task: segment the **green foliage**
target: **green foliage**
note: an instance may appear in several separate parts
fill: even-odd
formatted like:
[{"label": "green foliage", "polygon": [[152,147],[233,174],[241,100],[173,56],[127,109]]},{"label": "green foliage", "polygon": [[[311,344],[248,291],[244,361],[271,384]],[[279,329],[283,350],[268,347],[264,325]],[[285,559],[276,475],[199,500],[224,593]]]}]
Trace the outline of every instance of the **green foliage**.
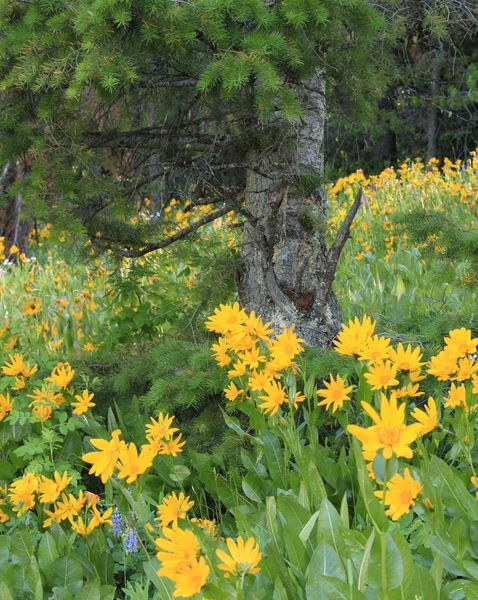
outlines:
[{"label": "green foliage", "polygon": [[[374,68],[370,48],[379,46],[382,20],[366,0],[331,1],[289,0],[266,4],[259,0],[236,3],[229,0],[202,0],[194,3],[151,0],[112,2],[56,2],[26,3],[20,0],[3,7],[0,17],[0,87],[3,91],[0,124],[0,162],[15,162],[20,155],[29,155],[28,167],[17,187],[22,192],[26,214],[32,217],[48,216],[60,220],[66,229],[79,235],[87,233],[99,252],[113,246],[118,252],[142,251],[146,243],[169,236],[169,226],[162,211],[176,195],[186,204],[190,190],[198,188],[228,200],[244,191],[244,164],[255,132],[268,123],[268,133],[275,141],[289,122],[296,122],[303,113],[298,91],[316,68],[321,68],[330,85],[331,106],[356,116],[369,112],[383,85],[385,73]],[[140,194],[154,196],[157,215],[148,221],[132,222]],[[216,141],[206,160],[202,151]],[[221,162],[239,165],[221,171]],[[273,114],[282,117],[274,124],[269,119]]]},{"label": "green foliage", "polygon": [[[463,222],[459,222],[454,215],[446,215],[434,213],[422,209],[394,214],[394,222],[401,226],[399,231],[408,234],[415,243],[425,239],[433,239],[436,245],[442,249],[440,253],[435,253],[447,263],[447,259],[455,264],[460,261],[466,260],[475,265],[478,258],[478,231],[468,227]],[[429,255],[433,252],[429,246],[425,252]]]}]

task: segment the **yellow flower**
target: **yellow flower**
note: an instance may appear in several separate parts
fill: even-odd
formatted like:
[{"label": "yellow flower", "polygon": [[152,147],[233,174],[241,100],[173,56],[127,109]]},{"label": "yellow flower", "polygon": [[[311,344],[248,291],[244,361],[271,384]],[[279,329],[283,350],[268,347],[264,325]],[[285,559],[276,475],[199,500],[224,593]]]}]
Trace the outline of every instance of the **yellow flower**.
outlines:
[{"label": "yellow flower", "polygon": [[48,390],[44,385],[40,390],[38,389],[33,390],[32,394],[29,394],[28,397],[33,398],[33,402],[28,406],[40,405],[44,405],[48,406],[53,409],[53,408],[61,406],[65,400],[62,394]]},{"label": "yellow flower", "polygon": [[70,524],[73,530],[84,537],[90,534],[95,527],[95,524],[92,519],[87,525],[81,516],[77,516],[76,522],[71,515],[69,519]]},{"label": "yellow flower", "polygon": [[194,501],[189,501],[189,496],[185,496],[181,491],[178,497],[175,492],[173,492],[164,498],[161,504],[157,506],[159,517],[155,518],[154,521],[160,521],[160,525],[163,527],[167,526],[171,523],[177,525],[178,518],[184,519],[188,510],[194,505]]},{"label": "yellow flower", "polygon": [[245,317],[244,324],[244,328],[249,334],[254,335],[260,339],[267,340],[270,335],[274,333],[274,330],[270,327],[270,323],[268,322],[264,324],[260,317],[255,315],[255,311],[251,311],[251,313]]},{"label": "yellow flower", "polygon": [[38,369],[38,365],[33,365],[31,368],[29,363],[24,362],[22,371],[22,375],[27,378],[31,377],[34,373],[36,373]]},{"label": "yellow flower", "polygon": [[[421,492],[422,487],[419,481],[413,479],[410,474],[409,469],[405,467],[403,476],[398,473],[392,477],[388,483],[384,501],[389,507],[386,514],[392,517],[392,520],[395,521],[400,517],[410,511],[410,507],[414,505],[416,496]],[[384,495],[384,491],[377,491],[373,493],[378,497],[382,499]]]},{"label": "yellow flower", "polygon": [[105,524],[112,525],[112,521],[109,518],[113,511],[112,507],[109,508],[101,514],[99,512],[95,505],[91,509],[93,515],[91,521],[94,527],[96,527]]},{"label": "yellow flower", "polygon": [[[83,491],[81,489],[77,498],[72,494],[66,495],[64,492],[61,496],[62,500],[57,502],[55,506],[55,520],[60,521],[76,516],[82,509],[85,503],[85,499]],[[47,511],[44,511],[48,514],[52,514]]]},{"label": "yellow flower", "polygon": [[70,478],[65,470],[61,476],[56,470],[54,476],[54,481],[45,476],[41,476],[41,480],[38,486],[39,498],[40,502],[44,503],[55,502],[61,493],[68,485],[72,478]]},{"label": "yellow flower", "polygon": [[10,398],[10,396],[8,392],[7,394],[3,395],[4,394],[0,394],[0,422],[4,419],[6,415],[12,411],[13,405],[14,400]]},{"label": "yellow flower", "polygon": [[471,354],[476,352],[478,342],[478,338],[472,338],[472,334],[471,331],[465,328],[460,328],[449,331],[449,337],[444,337],[445,345],[446,343],[445,351],[455,359],[466,356],[466,354]]},{"label": "yellow flower", "polygon": [[14,355],[9,354],[10,363],[6,362],[4,366],[2,366],[2,371],[5,375],[14,376],[23,374],[24,367],[25,367],[22,355],[18,353],[14,353]]},{"label": "yellow flower", "polygon": [[207,329],[216,333],[223,334],[228,333],[234,329],[238,325],[242,325],[246,320],[246,314],[244,310],[240,308],[237,302],[232,305],[222,305],[214,310],[214,314],[207,320],[206,325]]},{"label": "yellow flower", "polygon": [[88,491],[86,491],[85,494],[86,503],[88,507],[92,507],[94,506],[99,502],[100,498],[98,495]]},{"label": "yellow flower", "polygon": [[264,402],[258,405],[265,413],[270,412],[271,416],[275,414],[281,404],[288,402],[288,398],[284,387],[278,382],[271,380],[264,388],[265,395],[259,397],[260,400],[264,400]]},{"label": "yellow flower", "polygon": [[233,363],[233,368],[228,371],[228,375],[230,378],[235,377],[239,377],[243,376],[246,372],[247,366],[244,362],[240,361]]},{"label": "yellow flower", "polygon": [[112,475],[118,459],[121,450],[126,447],[126,443],[118,438],[121,434],[121,430],[118,429],[112,432],[112,438],[109,442],[103,439],[91,439],[90,442],[94,447],[99,449],[99,451],[90,452],[82,456],[82,460],[92,464],[89,473],[94,474],[101,477],[102,482],[105,483]]},{"label": "yellow flower", "polygon": [[390,340],[391,339],[376,335],[370,337],[366,342],[366,344],[363,350],[359,356],[359,360],[368,360],[372,364],[378,361],[383,361],[389,357],[390,344]]},{"label": "yellow flower", "polygon": [[419,347],[412,349],[411,345],[408,343],[406,350],[401,343],[399,343],[396,350],[394,348],[390,348],[389,356],[391,360],[398,369],[404,371],[417,371],[424,363],[420,361],[422,354]]},{"label": "yellow flower", "polygon": [[208,534],[212,534],[215,539],[217,536],[217,526],[215,520],[214,520],[192,518],[189,520],[193,523],[195,523]]},{"label": "yellow flower", "polygon": [[454,374],[457,369],[456,358],[449,354],[447,350],[443,350],[435,356],[431,357],[429,364],[428,373],[432,374],[440,381],[444,381],[451,378],[450,377]]},{"label": "yellow flower", "polygon": [[471,359],[467,358],[463,358],[458,360],[458,370],[455,375],[454,379],[458,381],[464,381],[471,378],[475,373],[478,369],[478,363]]},{"label": "yellow flower", "polygon": [[431,397],[428,398],[428,403],[424,405],[425,411],[418,408],[416,408],[411,412],[411,416],[418,422],[422,425],[421,435],[424,435],[429,432],[436,428],[438,424],[438,414],[436,405],[435,400]]},{"label": "yellow flower", "polygon": [[183,451],[181,447],[185,445],[185,441],[181,441],[182,434],[180,434],[174,438],[167,440],[159,440],[159,447],[158,452],[162,455],[170,455],[175,456]]},{"label": "yellow flower", "polygon": [[397,398],[408,397],[417,397],[423,395],[423,392],[419,392],[419,385],[417,384],[410,383],[405,386],[394,391],[397,397]]},{"label": "yellow flower", "polygon": [[302,344],[304,340],[296,336],[293,330],[295,326],[293,324],[289,329],[285,329],[283,333],[277,335],[275,339],[271,340],[270,345],[270,355],[275,369],[280,370],[284,369],[292,365],[292,359],[304,350]]},{"label": "yellow flower", "polygon": [[58,363],[56,367],[52,371],[51,376],[46,378],[46,380],[52,382],[56,383],[59,387],[66,388],[71,381],[73,377],[75,372],[68,363]]},{"label": "yellow flower", "polygon": [[399,381],[395,378],[397,373],[397,367],[393,365],[390,361],[383,361],[369,366],[370,373],[365,373],[365,378],[373,390],[386,389],[398,385]]},{"label": "yellow flower", "polygon": [[131,442],[128,446],[125,445],[120,447],[119,456],[119,461],[117,465],[118,471],[118,477],[121,479],[127,477],[126,482],[131,483],[135,481],[139,475],[144,473],[151,465],[155,454],[150,445],[143,446],[139,455],[135,444]]},{"label": "yellow flower", "polygon": [[325,405],[327,410],[332,403],[332,413],[335,413],[336,409],[343,407],[343,402],[351,398],[347,395],[352,391],[353,386],[346,387],[346,380],[342,379],[338,374],[336,378],[335,382],[332,373],[330,376],[330,382],[323,380],[326,390],[317,390],[317,395],[322,397],[324,399],[318,403],[318,406]]},{"label": "yellow flower", "polygon": [[349,320],[348,326],[342,324],[342,331],[340,331],[334,344],[337,352],[347,356],[360,356],[366,349],[369,339],[375,331],[375,324],[369,316],[364,316],[361,323],[356,316],[354,320]]},{"label": "yellow flower", "polygon": [[14,254],[19,252],[19,248],[14,244],[13,243],[10,247],[9,252],[10,254]]},{"label": "yellow flower", "polygon": [[409,446],[421,433],[422,427],[420,423],[405,425],[405,403],[397,407],[396,395],[392,393],[389,401],[382,392],[381,397],[380,416],[368,402],[361,402],[363,408],[371,418],[375,424],[367,428],[351,425],[347,426],[347,431],[358,438],[362,443],[364,452],[376,454],[379,449],[383,448],[383,456],[387,459],[391,458],[393,453],[398,457],[412,458],[413,453]]},{"label": "yellow flower", "polygon": [[245,351],[240,354],[240,359],[251,369],[257,369],[263,361],[265,363],[266,358],[260,354],[260,348],[255,344],[253,344],[250,349]]},{"label": "yellow flower", "polygon": [[230,347],[228,343],[224,337],[218,338],[218,343],[211,346],[214,355],[217,362],[221,367],[225,366],[230,363],[232,359],[228,354]]},{"label": "yellow flower", "polygon": [[19,516],[28,510],[34,507],[35,501],[34,495],[38,488],[39,480],[35,474],[29,472],[20,479],[15,481],[11,484],[9,489],[10,491],[8,495],[11,501],[14,505],[13,510],[18,513]]},{"label": "yellow flower", "polygon": [[171,572],[166,576],[175,583],[175,590],[173,594],[174,597],[179,597],[189,598],[198,594],[205,585],[210,572],[210,568],[207,565],[203,556],[198,559],[196,558],[193,560],[180,571],[175,572]]},{"label": "yellow flower", "polygon": [[161,569],[157,572],[159,576],[164,576],[169,577],[170,573],[180,571],[195,559],[199,550],[199,544],[195,535],[189,530],[183,530],[174,524],[171,528],[163,527],[162,532],[163,538],[156,539],[155,542],[158,548],[156,555],[162,564]]},{"label": "yellow flower", "polygon": [[41,307],[41,303],[39,299],[33,299],[24,304],[22,314],[25,316],[31,316],[36,314],[40,311]]},{"label": "yellow flower", "polygon": [[178,431],[178,428],[171,427],[172,423],[174,419],[174,416],[169,417],[169,414],[163,415],[163,413],[160,413],[157,421],[152,417],[150,418],[151,424],[146,424],[146,436],[149,441],[156,440],[168,439],[172,437],[175,432]]},{"label": "yellow flower", "polygon": [[262,555],[253,537],[250,537],[245,543],[241,536],[239,536],[236,543],[232,538],[225,539],[229,554],[222,550],[218,549],[216,553],[219,559],[224,562],[218,564],[218,568],[225,571],[224,577],[232,575],[242,575],[246,573],[256,574],[260,569],[258,565],[262,557]]},{"label": "yellow flower", "polygon": [[7,522],[10,518],[1,508],[4,503],[2,502],[0,502],[0,523],[4,523]]},{"label": "yellow flower", "polygon": [[235,400],[239,397],[244,394],[243,390],[239,389],[235,386],[234,382],[230,382],[228,387],[224,389],[225,396],[227,400],[231,401],[231,402]]},{"label": "yellow flower", "polygon": [[296,410],[298,407],[299,403],[305,401],[306,398],[305,397],[302,393],[298,392],[297,391],[292,401],[293,406]]},{"label": "yellow flower", "polygon": [[266,384],[270,383],[272,378],[266,371],[262,370],[263,371],[253,371],[248,380],[248,384],[249,388],[253,391],[260,391],[265,388]]},{"label": "yellow flower", "polygon": [[71,405],[74,407],[73,414],[77,414],[79,415],[85,413],[90,408],[96,406],[96,404],[90,401],[93,399],[94,395],[93,393],[89,393],[87,389],[82,391],[82,395],[75,395],[76,402],[71,402]]},{"label": "yellow flower", "polygon": [[444,405],[446,407],[456,408],[457,406],[462,405],[467,412],[468,408],[466,402],[466,387],[462,384],[456,386],[452,382],[449,392],[448,396]]},{"label": "yellow flower", "polygon": [[472,392],[473,394],[477,394],[478,392],[478,375],[474,374],[472,376],[472,385],[473,383]]}]

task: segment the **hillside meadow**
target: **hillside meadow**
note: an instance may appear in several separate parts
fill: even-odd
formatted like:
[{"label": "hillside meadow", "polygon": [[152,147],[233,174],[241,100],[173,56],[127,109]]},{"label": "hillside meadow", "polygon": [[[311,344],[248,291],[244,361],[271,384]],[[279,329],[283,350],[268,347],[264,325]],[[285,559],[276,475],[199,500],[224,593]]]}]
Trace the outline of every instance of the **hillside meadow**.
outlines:
[{"label": "hillside meadow", "polygon": [[[478,325],[475,308],[478,285],[478,156],[473,152],[466,163],[411,160],[370,177],[359,171],[328,185],[329,211],[325,232],[332,239],[361,186],[362,203],[343,253],[334,286],[341,305],[344,323],[331,349],[307,348],[292,328],[276,332],[258,315],[246,312],[237,302],[234,279],[240,266],[241,220],[232,212],[180,242],[139,259],[116,258],[112,253],[97,255],[90,244],[77,242],[47,222],[32,227],[28,257],[14,246],[3,252],[0,285],[0,598],[7,600],[165,599],[253,600],[457,600],[478,598],[478,488],[476,435],[478,392]],[[169,234],[208,213],[208,204],[186,212],[174,200],[165,214]],[[134,217],[139,222],[152,218],[151,200],[145,198]]]}]

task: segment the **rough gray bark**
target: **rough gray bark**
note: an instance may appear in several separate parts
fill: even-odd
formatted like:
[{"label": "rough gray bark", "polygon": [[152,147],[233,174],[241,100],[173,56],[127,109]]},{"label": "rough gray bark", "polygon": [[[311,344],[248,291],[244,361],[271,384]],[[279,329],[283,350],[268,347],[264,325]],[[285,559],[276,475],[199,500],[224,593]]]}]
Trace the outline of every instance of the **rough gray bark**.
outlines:
[{"label": "rough gray bark", "polygon": [[245,224],[243,253],[244,265],[239,284],[239,294],[242,305],[249,310],[253,309],[279,331],[296,323],[296,332],[310,345],[329,345],[340,327],[340,309],[335,296],[330,289],[335,269],[327,268],[328,252],[324,238],[327,201],[320,179],[323,173],[325,114],[325,83],[322,73],[318,69],[300,91],[305,113],[299,124],[283,130],[281,139],[268,150],[250,155],[246,189],[245,213],[249,218]]}]

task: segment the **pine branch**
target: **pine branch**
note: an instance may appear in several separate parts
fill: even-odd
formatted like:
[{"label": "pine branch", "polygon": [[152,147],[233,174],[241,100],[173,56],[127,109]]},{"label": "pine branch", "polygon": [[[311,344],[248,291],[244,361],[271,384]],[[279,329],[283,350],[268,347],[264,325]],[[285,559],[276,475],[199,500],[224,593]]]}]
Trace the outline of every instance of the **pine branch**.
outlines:
[{"label": "pine branch", "polygon": [[201,227],[215,220],[224,215],[235,207],[235,203],[228,203],[223,207],[210,214],[206,215],[197,221],[188,226],[165,239],[147,244],[142,248],[137,250],[117,249],[114,250],[115,253],[126,257],[140,257],[159,249],[164,248],[177,241],[196,231]]}]

